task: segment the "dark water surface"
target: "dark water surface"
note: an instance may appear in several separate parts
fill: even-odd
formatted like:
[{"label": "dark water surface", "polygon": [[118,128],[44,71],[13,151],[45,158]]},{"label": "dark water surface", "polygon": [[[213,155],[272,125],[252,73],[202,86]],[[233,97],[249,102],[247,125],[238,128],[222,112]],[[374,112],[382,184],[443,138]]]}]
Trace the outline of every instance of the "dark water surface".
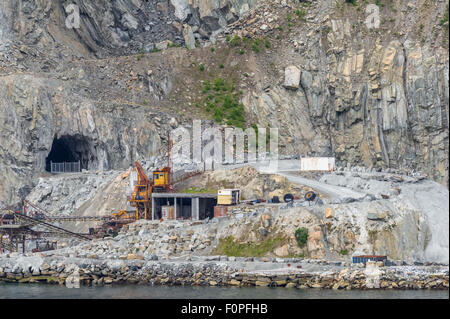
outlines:
[{"label": "dark water surface", "polygon": [[131,298],[136,299],[208,299],[212,298],[223,299],[376,299],[380,298],[387,299],[449,299],[449,290],[440,291],[428,290],[400,290],[396,291],[380,290],[358,291],[359,290],[342,291],[314,289],[279,288],[255,287],[194,287],[172,286],[154,286],[122,285],[106,287],[83,287],[70,289],[63,286],[56,286],[37,284],[12,284],[0,283],[0,299],[85,299],[127,299]]}]

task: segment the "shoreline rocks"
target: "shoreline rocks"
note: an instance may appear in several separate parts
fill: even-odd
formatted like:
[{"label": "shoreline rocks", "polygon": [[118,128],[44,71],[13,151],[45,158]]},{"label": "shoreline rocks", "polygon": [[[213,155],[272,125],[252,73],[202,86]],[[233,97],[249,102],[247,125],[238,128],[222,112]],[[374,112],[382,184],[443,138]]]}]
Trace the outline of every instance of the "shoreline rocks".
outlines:
[{"label": "shoreline rocks", "polygon": [[[308,266],[305,261],[293,263],[273,262],[251,261],[253,262],[211,261],[212,258],[198,257],[196,261],[180,260],[153,261],[149,260],[106,260],[75,258],[43,257],[38,265],[35,257],[8,258],[0,257],[0,282],[11,283],[36,283],[66,285],[73,287],[80,285],[91,285],[136,284],[198,286],[249,287],[256,286],[263,287],[312,288],[333,289],[338,290],[365,289],[429,289],[444,290],[449,288],[449,275],[448,266],[407,266],[381,267],[377,268],[377,285],[373,285],[374,279],[367,276],[367,269],[356,265],[349,267],[340,267],[325,265]],[[29,258],[35,258],[31,264]]]}]

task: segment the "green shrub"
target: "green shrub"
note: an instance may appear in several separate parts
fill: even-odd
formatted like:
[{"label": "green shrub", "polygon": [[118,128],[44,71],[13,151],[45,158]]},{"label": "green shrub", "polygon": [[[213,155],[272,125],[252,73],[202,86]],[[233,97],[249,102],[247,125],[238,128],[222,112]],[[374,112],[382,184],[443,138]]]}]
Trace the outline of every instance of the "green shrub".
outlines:
[{"label": "green shrub", "polygon": [[214,90],[216,91],[220,91],[225,85],[226,87],[226,83],[225,80],[221,78],[217,78],[215,81],[214,86]]},{"label": "green shrub", "polygon": [[296,12],[295,12],[299,20],[304,20],[306,15],[306,10],[304,9],[300,9],[302,10],[297,9]]},{"label": "green shrub", "polygon": [[235,47],[240,45],[241,44],[241,40],[236,34],[231,41],[231,45]]},{"label": "green shrub", "polygon": [[244,109],[243,105],[239,103],[239,97],[243,92],[235,93],[236,88],[234,82],[230,84],[225,80],[221,78],[216,78],[212,85],[209,81],[205,81],[202,91],[205,94],[210,91],[211,93],[206,96],[204,104],[208,113],[212,113],[213,118],[215,122],[222,123],[225,118],[228,124],[237,127],[244,128],[246,122]]},{"label": "green shrub", "polygon": [[302,228],[298,228],[295,232],[295,237],[300,248],[306,244],[308,237],[308,229],[307,229],[303,227]]},{"label": "green shrub", "polygon": [[214,120],[219,123],[222,122],[223,118],[224,115],[222,110],[220,108],[216,107],[215,106],[214,113]]},{"label": "green shrub", "polygon": [[199,67],[200,71],[204,71],[205,69],[204,65],[202,64],[201,63]]}]

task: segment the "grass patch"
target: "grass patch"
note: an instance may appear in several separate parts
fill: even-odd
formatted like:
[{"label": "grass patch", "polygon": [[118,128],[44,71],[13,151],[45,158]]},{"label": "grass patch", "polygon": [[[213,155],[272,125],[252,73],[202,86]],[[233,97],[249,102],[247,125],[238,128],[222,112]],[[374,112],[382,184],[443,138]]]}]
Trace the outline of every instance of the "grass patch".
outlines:
[{"label": "grass patch", "polygon": [[231,41],[231,45],[234,47],[240,46],[241,44],[241,38],[239,36],[235,35]]},{"label": "grass patch", "polygon": [[258,38],[254,39],[253,39],[246,37],[240,38],[239,36],[235,35],[233,38],[227,37],[227,41],[231,46],[236,48],[240,48],[238,52],[242,55],[243,54],[245,53],[244,48],[248,49],[249,48],[254,51],[254,52],[259,53],[261,49],[261,43],[262,45],[263,43],[266,48],[270,48],[270,44],[269,40],[263,40]]},{"label": "grass patch", "polygon": [[169,42],[167,46],[168,48],[177,47],[182,47],[182,45],[178,43]]},{"label": "grass patch", "polygon": [[306,16],[306,10],[304,9],[297,9],[295,12],[295,13],[300,21],[304,21]]},{"label": "grass patch", "polygon": [[229,237],[219,239],[219,243],[217,247],[213,250],[213,254],[218,255],[222,255],[238,257],[263,257],[268,253],[272,251],[277,247],[284,243],[287,240],[281,236],[277,236],[272,238],[268,238],[258,243],[240,243],[236,242],[232,236],[227,236]]},{"label": "grass patch", "polygon": [[180,193],[191,194],[210,194],[217,193],[218,190],[216,189],[211,189],[207,188],[201,189],[194,187],[193,187],[179,191]]}]

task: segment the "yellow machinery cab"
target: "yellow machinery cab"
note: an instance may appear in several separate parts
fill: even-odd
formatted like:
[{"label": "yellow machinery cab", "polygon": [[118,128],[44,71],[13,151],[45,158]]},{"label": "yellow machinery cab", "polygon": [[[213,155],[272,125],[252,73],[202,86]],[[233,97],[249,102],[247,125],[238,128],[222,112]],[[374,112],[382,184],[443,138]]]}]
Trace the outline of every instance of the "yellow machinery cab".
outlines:
[{"label": "yellow machinery cab", "polygon": [[170,168],[166,167],[163,168],[163,169],[156,171],[153,172],[153,188],[166,189],[169,187],[170,183],[169,177],[170,173]]}]

